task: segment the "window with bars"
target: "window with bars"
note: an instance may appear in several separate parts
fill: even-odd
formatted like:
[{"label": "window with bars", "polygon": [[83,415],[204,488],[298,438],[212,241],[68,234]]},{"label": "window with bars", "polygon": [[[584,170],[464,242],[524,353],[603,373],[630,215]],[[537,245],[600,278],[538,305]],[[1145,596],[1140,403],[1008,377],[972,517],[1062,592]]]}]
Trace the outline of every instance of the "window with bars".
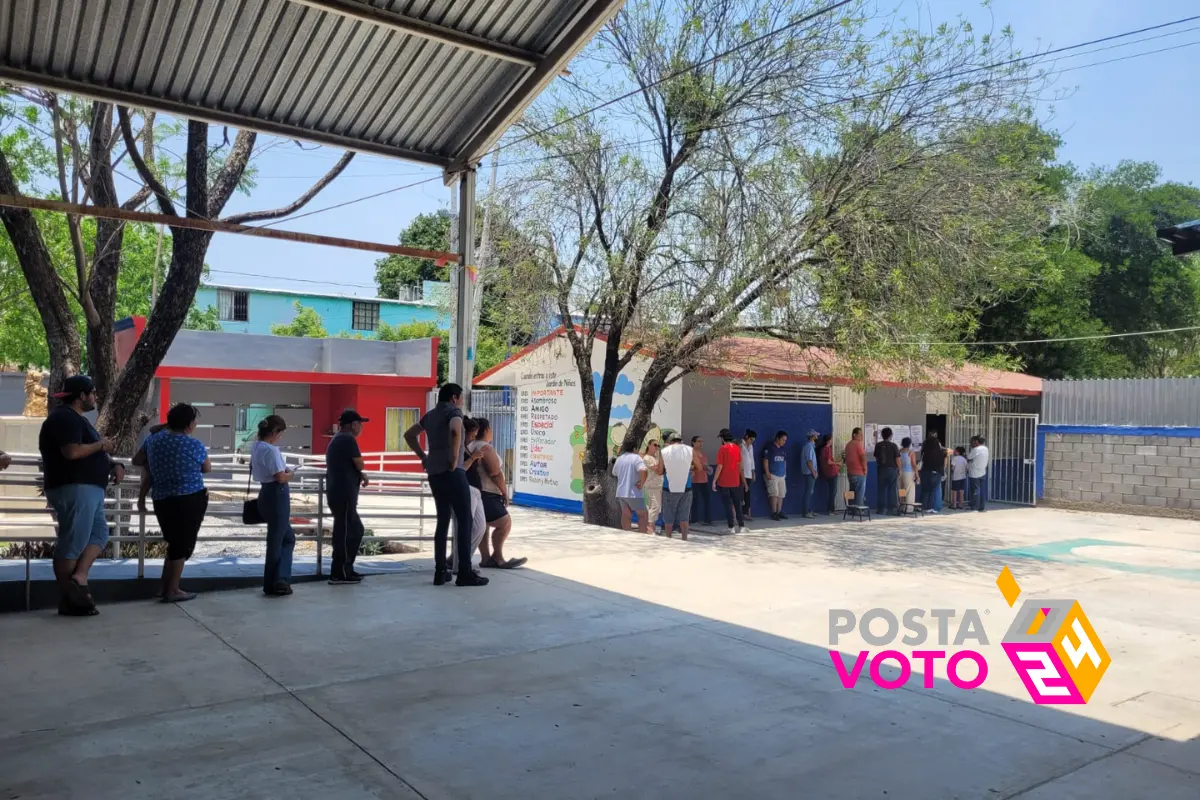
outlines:
[{"label": "window with bars", "polygon": [[353,330],[373,331],[377,329],[379,321],[380,305],[376,302],[364,302],[354,301],[352,311],[352,326]]},{"label": "window with bars", "polygon": [[219,289],[217,293],[218,313],[220,321],[248,322],[248,292],[228,289]]},{"label": "window with bars", "polygon": [[404,432],[419,421],[422,412],[419,408],[397,407],[386,408],[385,417],[386,434],[385,439],[385,452],[412,452],[403,436]]}]

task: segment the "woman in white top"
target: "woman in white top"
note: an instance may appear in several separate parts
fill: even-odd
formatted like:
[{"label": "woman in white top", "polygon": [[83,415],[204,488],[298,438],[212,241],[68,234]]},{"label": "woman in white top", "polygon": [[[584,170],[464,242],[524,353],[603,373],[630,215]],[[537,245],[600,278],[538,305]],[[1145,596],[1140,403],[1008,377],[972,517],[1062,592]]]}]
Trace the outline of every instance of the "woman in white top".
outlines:
[{"label": "woman in white top", "polygon": [[251,477],[261,484],[258,499],[258,509],[267,526],[267,544],[264,571],[264,593],[273,596],[292,595],[290,584],[295,537],[290,521],[290,491],[288,485],[292,476],[277,445],[287,426],[283,418],[277,415],[271,415],[258,422],[258,437],[251,449]]},{"label": "woman in white top", "polygon": [[661,457],[659,443],[655,440],[651,440],[647,445],[643,458],[647,471],[647,475],[643,487],[647,508],[647,515],[650,531],[656,531],[662,507],[662,499],[664,467]]}]

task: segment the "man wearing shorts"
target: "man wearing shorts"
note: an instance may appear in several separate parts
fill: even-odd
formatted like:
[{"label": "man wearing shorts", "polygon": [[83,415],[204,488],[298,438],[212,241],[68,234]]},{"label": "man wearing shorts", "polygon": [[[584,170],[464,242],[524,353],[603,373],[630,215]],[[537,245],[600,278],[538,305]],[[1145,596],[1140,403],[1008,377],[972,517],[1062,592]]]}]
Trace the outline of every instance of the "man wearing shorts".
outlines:
[{"label": "man wearing shorts", "polygon": [[676,433],[669,436],[669,445],[662,450],[662,458],[664,469],[663,503],[662,512],[664,524],[662,533],[670,539],[674,525],[679,524],[682,539],[687,540],[689,530],[692,496],[692,470],[695,463],[695,456],[692,448],[684,444],[680,435]]},{"label": "man wearing shorts", "polygon": [[621,455],[614,464],[612,473],[617,479],[617,498],[621,508],[621,522],[623,530],[631,530],[633,514],[637,515],[639,530],[644,533],[649,532],[647,510],[642,489],[648,473],[645,463],[633,444],[623,444]]},{"label": "man wearing shorts", "polygon": [[787,492],[786,480],[787,472],[787,453],[786,449],[787,437],[786,431],[779,430],[776,434],[773,441],[766,446],[763,451],[763,474],[766,480],[767,489],[771,510],[771,518],[777,521],[787,519],[786,515],[782,513],[783,502]]},{"label": "man wearing shorts", "polygon": [[114,463],[109,455],[115,445],[111,439],[102,438],[83,414],[96,409],[97,397],[93,381],[86,375],[77,375],[66,379],[60,392],[53,395],[62,402],[47,417],[39,432],[39,449],[42,461],[44,492],[57,520],[57,540],[53,563],[55,577],[60,589],[59,613],[68,616],[91,616],[98,613],[88,587],[88,575],[90,568],[107,543],[108,531],[104,510],[105,491],[110,481],[120,482],[124,477],[124,467]]}]

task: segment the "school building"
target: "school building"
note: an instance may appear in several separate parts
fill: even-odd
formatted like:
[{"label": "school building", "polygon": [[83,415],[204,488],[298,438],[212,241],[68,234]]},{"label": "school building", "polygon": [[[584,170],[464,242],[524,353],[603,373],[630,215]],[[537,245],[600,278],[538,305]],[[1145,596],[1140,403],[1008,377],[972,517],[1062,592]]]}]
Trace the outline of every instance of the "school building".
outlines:
[{"label": "school building", "polygon": [[[156,373],[147,408],[152,420],[163,420],[172,404],[184,401],[198,406],[201,414],[196,434],[214,453],[247,452],[257,432],[258,421],[270,414],[281,414],[289,425],[280,446],[294,452],[323,454],[343,408],[352,407],[371,420],[359,438],[362,452],[405,452],[401,434],[424,413],[428,393],[436,386],[438,338],[394,342],[335,338],[307,338],[180,330]],[[117,322],[115,335],[118,361],[123,366],[145,326],[145,318],[133,317]]]},{"label": "school building", "polygon": [[[831,352],[763,338],[731,337],[715,345],[705,367],[670,385],[656,406],[648,440],[679,430],[687,442],[694,435],[703,436],[710,463],[715,463],[718,430],[728,427],[739,438],[747,428],[757,431],[756,461],[761,472],[760,451],[779,429],[789,432],[788,496],[783,509],[790,514],[799,508],[800,451],[808,428],[832,435],[838,458],[854,427],[864,427],[868,454],[868,501],[875,500],[875,468],[870,456],[879,429],[892,427],[897,442],[906,435],[918,442],[933,429],[948,446],[965,445],[976,433],[988,436],[992,452],[991,501],[1034,504],[1037,464],[1037,415],[1040,410],[1041,378],[969,364],[926,369],[919,376],[893,376],[883,369],[871,370],[865,391],[850,383]],[[575,513],[582,509],[585,424],[579,376],[566,336],[560,328],[477,378],[475,385],[514,388],[517,400],[516,470],[513,482],[514,503]],[[615,389],[609,438],[615,457],[651,358],[638,354],[622,372]],[[765,489],[760,480],[752,489],[752,512],[757,515],[769,514]],[[593,352],[593,381],[599,385],[604,355],[602,346]],[[843,469],[841,491],[847,488]]]}]

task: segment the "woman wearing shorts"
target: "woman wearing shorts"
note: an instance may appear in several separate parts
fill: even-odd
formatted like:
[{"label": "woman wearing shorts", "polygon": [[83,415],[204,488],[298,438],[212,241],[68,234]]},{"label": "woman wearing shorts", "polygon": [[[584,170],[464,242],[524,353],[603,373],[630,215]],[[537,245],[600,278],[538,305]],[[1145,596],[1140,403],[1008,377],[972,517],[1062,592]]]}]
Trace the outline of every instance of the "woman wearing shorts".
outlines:
[{"label": "woman wearing shorts", "polygon": [[207,510],[208,496],[202,475],[212,469],[205,445],[191,435],[195,430],[198,414],[194,406],[181,402],[168,411],[166,426],[148,438],[133,459],[134,465],[142,467],[142,478],[138,504],[139,511],[145,514],[147,493],[153,498],[155,516],[168,550],[163,566],[161,599],[165,604],[193,600],[197,594],[181,590],[180,582],[185,563],[193,555],[199,531]]},{"label": "woman wearing shorts", "polygon": [[490,542],[486,534],[481,538],[479,546],[482,559],[480,566],[484,568],[514,569],[527,563],[527,558],[506,558],[503,553],[503,547],[511,530],[512,519],[507,510],[507,488],[500,459],[492,443],[494,432],[487,418],[474,418],[478,425],[475,438],[468,446],[468,453],[473,461],[472,467],[478,476],[485,521],[491,532]]}]

